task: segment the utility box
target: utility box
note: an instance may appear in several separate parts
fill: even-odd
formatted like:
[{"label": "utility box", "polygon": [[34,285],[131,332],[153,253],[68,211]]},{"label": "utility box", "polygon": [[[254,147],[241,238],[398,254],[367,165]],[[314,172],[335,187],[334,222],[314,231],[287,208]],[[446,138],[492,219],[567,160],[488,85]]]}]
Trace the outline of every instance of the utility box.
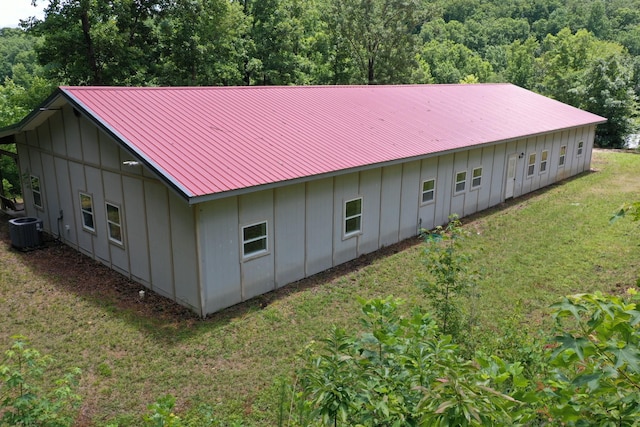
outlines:
[{"label": "utility box", "polygon": [[36,248],[42,245],[42,240],[43,220],[33,217],[24,217],[22,218],[16,218],[9,220],[9,232],[12,246],[18,249]]}]

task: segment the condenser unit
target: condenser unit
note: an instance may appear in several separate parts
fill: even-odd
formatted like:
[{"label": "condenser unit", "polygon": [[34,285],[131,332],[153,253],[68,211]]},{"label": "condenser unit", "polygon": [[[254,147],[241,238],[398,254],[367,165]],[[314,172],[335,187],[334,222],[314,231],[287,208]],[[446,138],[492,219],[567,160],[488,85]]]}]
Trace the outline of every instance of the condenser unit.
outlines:
[{"label": "condenser unit", "polygon": [[24,217],[22,218],[16,218],[9,220],[9,232],[12,246],[18,249],[36,248],[42,245],[42,240],[43,220],[33,217]]}]

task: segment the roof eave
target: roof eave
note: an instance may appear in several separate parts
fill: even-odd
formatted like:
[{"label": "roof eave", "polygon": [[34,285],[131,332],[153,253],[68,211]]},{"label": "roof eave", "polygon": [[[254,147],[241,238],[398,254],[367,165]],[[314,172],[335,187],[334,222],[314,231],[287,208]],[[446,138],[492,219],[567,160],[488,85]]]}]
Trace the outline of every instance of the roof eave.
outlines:
[{"label": "roof eave", "polygon": [[524,135],[500,140],[481,143],[475,145],[446,150],[439,151],[416,156],[351,168],[333,171],[321,174],[263,184],[259,185],[203,195],[188,198],[189,205],[194,205],[198,204],[230,197],[243,195],[260,191],[278,188],[285,186],[309,182],[310,181],[333,177],[350,173],[355,173],[363,171],[405,163],[413,161],[426,159],[431,157],[457,153],[472,148],[481,148],[494,145],[503,144],[519,140],[547,135],[553,133],[562,132],[586,126],[595,126],[601,124],[606,123],[607,119],[600,117],[600,120],[594,120],[594,121],[558,129]]},{"label": "roof eave", "polygon": [[0,129],[0,138],[16,134],[20,132],[31,130],[48,119],[51,116],[62,107],[63,94],[59,87],[37,107],[21,120],[16,123]]}]

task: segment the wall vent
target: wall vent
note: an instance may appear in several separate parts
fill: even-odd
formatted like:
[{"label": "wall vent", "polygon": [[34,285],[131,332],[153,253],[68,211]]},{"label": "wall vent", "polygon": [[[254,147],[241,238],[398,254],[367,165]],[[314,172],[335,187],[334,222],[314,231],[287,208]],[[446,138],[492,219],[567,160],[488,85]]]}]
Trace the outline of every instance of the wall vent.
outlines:
[{"label": "wall vent", "polygon": [[43,220],[33,217],[24,217],[9,220],[9,232],[12,246],[19,249],[35,248],[42,245],[42,240]]}]

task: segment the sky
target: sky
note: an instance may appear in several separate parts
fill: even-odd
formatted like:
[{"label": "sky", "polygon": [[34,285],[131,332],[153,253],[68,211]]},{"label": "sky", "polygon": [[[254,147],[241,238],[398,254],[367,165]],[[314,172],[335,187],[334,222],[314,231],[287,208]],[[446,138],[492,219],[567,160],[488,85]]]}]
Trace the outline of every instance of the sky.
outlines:
[{"label": "sky", "polygon": [[48,3],[48,0],[38,0],[36,8],[31,5],[31,0],[0,0],[0,28],[9,27],[18,27],[20,19],[26,19],[31,16],[35,16],[39,18],[43,18],[43,11]]}]

